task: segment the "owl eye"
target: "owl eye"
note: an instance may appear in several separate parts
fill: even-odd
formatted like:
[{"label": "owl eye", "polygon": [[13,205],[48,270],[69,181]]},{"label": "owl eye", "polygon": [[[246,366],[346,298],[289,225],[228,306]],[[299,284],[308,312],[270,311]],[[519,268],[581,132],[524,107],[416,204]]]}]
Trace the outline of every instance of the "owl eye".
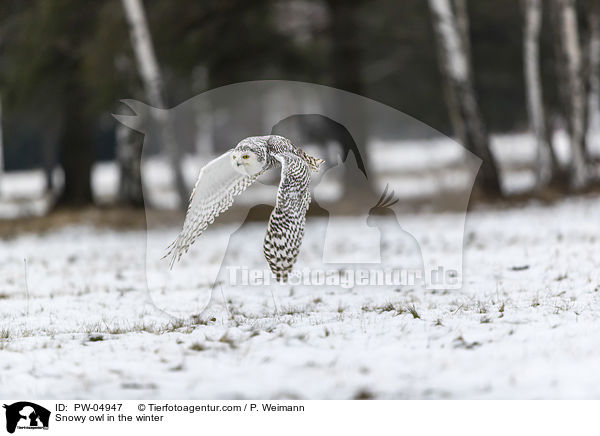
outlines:
[{"label": "owl eye", "polygon": [[249,159],[249,155],[243,155],[243,157],[242,155],[243,159]]},{"label": "owl eye", "polygon": [[231,158],[236,159],[236,156],[234,155],[231,156],[233,157]]}]

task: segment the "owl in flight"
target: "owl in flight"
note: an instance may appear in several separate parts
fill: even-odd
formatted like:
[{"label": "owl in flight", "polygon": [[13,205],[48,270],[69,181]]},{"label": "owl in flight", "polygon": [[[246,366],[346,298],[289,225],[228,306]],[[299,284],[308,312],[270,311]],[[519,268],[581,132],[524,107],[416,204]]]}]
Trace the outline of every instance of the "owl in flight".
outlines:
[{"label": "owl in flight", "polygon": [[297,258],[304,231],[307,210],[310,203],[310,171],[317,171],[324,160],[310,156],[282,136],[272,135],[245,138],[236,147],[213,160],[203,167],[191,195],[182,230],[175,241],[169,247],[165,257],[171,256],[171,267],[215,219],[232,205],[235,197],[240,194],[247,188],[261,175],[272,168],[281,166],[281,180],[278,189],[276,203],[269,220],[263,246],[264,254],[272,272],[280,282],[285,282]]}]

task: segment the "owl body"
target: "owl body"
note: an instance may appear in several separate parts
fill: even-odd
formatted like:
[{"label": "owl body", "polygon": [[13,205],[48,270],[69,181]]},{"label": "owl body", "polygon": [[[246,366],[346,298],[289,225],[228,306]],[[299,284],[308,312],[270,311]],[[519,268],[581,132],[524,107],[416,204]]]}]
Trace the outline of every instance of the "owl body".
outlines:
[{"label": "owl body", "polygon": [[277,167],[281,167],[281,178],[275,207],[270,216],[263,246],[263,252],[272,272],[279,281],[286,281],[299,253],[299,249],[304,233],[306,215],[310,202],[310,171],[317,171],[323,160],[308,155],[285,138],[279,135],[249,137],[242,141],[235,148],[209,163],[201,171],[192,195],[182,230],[178,237],[171,245],[166,256],[172,255],[172,266],[216,217],[231,206],[235,197],[241,193],[266,171]]}]

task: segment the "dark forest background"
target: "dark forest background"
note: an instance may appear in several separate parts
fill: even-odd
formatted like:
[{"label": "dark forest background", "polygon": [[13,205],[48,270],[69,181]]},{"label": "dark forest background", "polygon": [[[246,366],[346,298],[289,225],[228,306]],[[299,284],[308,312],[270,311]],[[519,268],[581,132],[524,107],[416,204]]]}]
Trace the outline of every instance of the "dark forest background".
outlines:
[{"label": "dark forest background", "polygon": [[[355,18],[343,30],[348,52],[357,59],[348,59],[358,71],[348,71],[346,63],[335,59],[332,53],[331,7],[326,2],[316,1],[230,0],[193,2],[181,0],[165,1],[147,0],[145,6],[156,52],[164,76],[167,102],[171,106],[207,89],[242,81],[269,79],[298,80],[333,86],[361,94],[402,111],[447,134],[452,132],[443,96],[432,25],[427,3],[422,0],[342,2]],[[5,165],[7,170],[41,166],[52,141],[60,140],[57,131],[64,105],[75,105],[78,118],[93,132],[96,159],[113,159],[115,149],[114,120],[110,116],[122,98],[144,98],[120,1],[67,0],[33,1],[4,0],[0,8],[0,79],[4,108]],[[480,0],[468,2],[475,84],[484,116],[492,133],[527,129],[522,57],[522,15],[518,0]],[[554,75],[551,33],[541,32],[542,74],[549,77]],[[556,90],[551,79],[544,82],[544,95],[549,104],[556,99]],[[551,26],[546,16],[543,26]]]},{"label": "dark forest background", "polygon": [[[2,105],[3,170],[44,168],[47,192],[57,193],[58,204],[84,206],[93,202],[90,178],[94,161],[117,159],[120,173],[119,197],[122,203],[142,206],[140,163],[141,158],[140,133],[120,130],[110,113],[122,113],[121,99],[137,99],[157,107],[172,107],[204,91],[239,82],[271,79],[299,81],[331,86],[376,100],[416,118],[454,138],[483,161],[476,184],[489,197],[504,196],[501,170],[491,146],[490,133],[528,131],[535,134],[537,154],[532,168],[536,176],[536,193],[548,189],[579,190],[600,184],[599,163],[588,140],[596,127],[590,120],[600,112],[600,3],[596,0],[472,0],[373,0],[207,0],[202,2],[143,0],[5,0],[0,7],[0,97]],[[181,205],[186,204],[189,193],[180,169],[184,151],[166,127],[160,140],[167,151]],[[558,161],[553,134],[560,130],[567,131],[571,154],[567,163]],[[64,171],[63,188],[54,187],[53,170],[59,167]]]}]

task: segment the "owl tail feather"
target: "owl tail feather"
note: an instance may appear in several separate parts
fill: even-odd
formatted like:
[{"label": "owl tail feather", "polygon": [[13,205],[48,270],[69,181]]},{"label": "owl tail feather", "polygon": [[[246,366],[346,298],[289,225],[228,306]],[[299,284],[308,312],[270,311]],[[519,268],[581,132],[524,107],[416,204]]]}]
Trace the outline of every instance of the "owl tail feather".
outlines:
[{"label": "owl tail feather", "polygon": [[305,154],[306,161],[308,162],[310,169],[314,172],[318,172],[320,167],[325,161],[324,159],[318,158],[313,157],[307,154]]}]

